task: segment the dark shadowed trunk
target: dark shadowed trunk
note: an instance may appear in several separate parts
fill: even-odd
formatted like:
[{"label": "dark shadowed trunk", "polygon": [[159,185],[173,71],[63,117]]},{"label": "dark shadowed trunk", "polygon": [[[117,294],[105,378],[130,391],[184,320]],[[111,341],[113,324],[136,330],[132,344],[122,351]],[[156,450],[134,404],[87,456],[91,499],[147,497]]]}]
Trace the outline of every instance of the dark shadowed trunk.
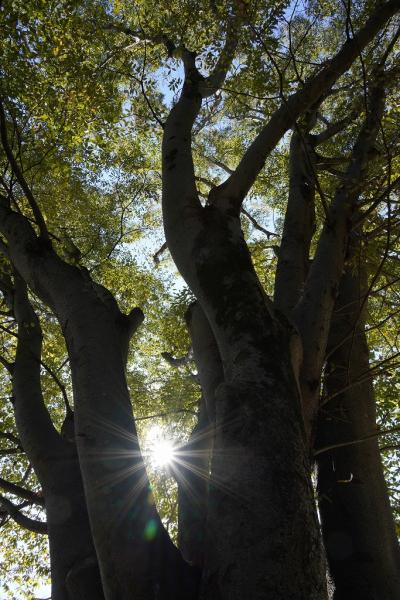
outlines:
[{"label": "dark shadowed trunk", "polygon": [[[189,222],[184,231],[180,223],[181,213],[177,206],[165,207],[166,235],[170,251],[205,311],[219,348],[224,370],[225,383],[219,385],[215,393],[216,427],[211,472],[202,597],[212,600],[244,598],[261,599],[270,595],[278,599],[293,596],[309,600],[326,598],[325,572],[314,505],[298,389],[292,369],[290,350],[290,326],[275,316],[271,302],[266,298],[255,273],[240,227],[239,213],[213,205],[202,209],[195,206],[187,211]],[[180,158],[178,149],[172,161],[166,155],[165,168],[171,174]],[[177,134],[173,142],[179,148],[180,138]],[[293,575],[287,578],[289,565]]]},{"label": "dark shadowed trunk", "polygon": [[[223,242],[210,255],[219,257],[219,261],[210,261],[209,268],[200,263],[203,285],[196,291],[202,299],[219,346],[224,367],[225,381],[216,390],[216,426],[212,461],[207,529],[205,571],[203,575],[203,597],[208,600],[273,597],[282,599],[295,595],[300,598],[325,598],[324,569],[310,481],[306,447],[298,388],[293,374],[290,352],[290,327],[275,317],[268,300],[264,297],[250,263],[243,241],[227,236],[229,241],[225,249]],[[213,228],[208,229],[211,239],[221,241],[226,235],[219,236]],[[289,564],[293,576],[286,578],[285,573]],[[233,219],[228,217],[230,233],[233,229]],[[205,301],[204,292],[211,294]]]},{"label": "dark shadowed trunk", "polygon": [[174,473],[178,486],[178,546],[184,558],[191,564],[202,567],[204,558],[204,540],[207,509],[208,495],[209,467],[212,437],[212,431],[206,410],[203,396],[200,401],[198,421],[192,432],[187,444],[179,449],[175,456]]},{"label": "dark shadowed trunk", "polygon": [[[167,243],[176,265],[200,303],[213,332],[223,364],[224,381],[215,392],[215,436],[211,467],[204,570],[201,596],[207,600],[264,599],[269,596],[279,599],[294,597],[306,600],[326,598],[325,567],[310,480],[308,449],[296,376],[292,367],[291,343],[294,333],[288,322],[276,314],[272,302],[266,297],[257,277],[240,226],[240,207],[272,149],[300,115],[318,100],[347,69],[388,18],[396,12],[399,3],[390,1],[373,14],[366,24],[317,74],[306,81],[303,87],[284,102],[250,145],[236,168],[224,183],[210,191],[207,205],[202,207],[197,190],[192,151],[192,129],[203,100],[213,94],[222,84],[236,48],[238,21],[233,17],[228,24],[224,47],[213,71],[206,79],[197,70],[194,53],[181,49],[185,78],[180,98],[169,114],[163,135],[163,217]],[[332,306],[332,279],[339,280],[342,267],[342,247],[346,243],[349,200],[357,197],[358,188],[349,184],[339,191],[320,249],[320,258],[314,266],[309,288],[320,287],[320,268],[326,269],[326,255],[339,254],[328,275],[323,298],[317,293],[299,307],[297,324],[302,326],[303,340],[310,333],[303,328],[308,319],[313,332],[303,380],[314,402],[323,362]],[[347,176],[353,180],[364,167],[368,141],[376,135],[379,119],[378,111],[366,122],[357,150],[357,160]],[[314,301],[323,308],[316,322]],[[383,92],[376,90],[376,101],[381,108]],[[322,343],[316,334],[321,328],[324,335]],[[310,363],[315,358],[317,373]],[[333,224],[335,234],[328,229]]]},{"label": "dark shadowed trunk", "polygon": [[125,376],[125,368],[128,339],[128,319],[120,313],[114,300],[109,296],[109,304],[89,292],[78,291],[79,311],[64,316],[64,333],[69,350],[78,417],[77,422],[77,435],[81,466],[95,543],[99,557],[105,594],[110,599],[136,598],[146,600],[153,598],[190,598],[195,589],[191,582],[189,571],[164,529],[154,505],[137,438]]},{"label": "dark shadowed trunk", "polygon": [[143,319],[142,311],[135,309],[128,315],[122,315],[111,293],[91,280],[88,272],[63,262],[46,242],[37,237],[26,219],[2,204],[0,212],[1,230],[8,240],[11,259],[30,286],[52,309],[60,322],[67,345],[72,375],[75,405],[75,433],[85,495],[93,538],[100,568],[104,595],[107,600],[143,600],[175,598],[185,600],[192,598],[196,590],[196,574],[183,560],[164,529],[153,502],[137,438],[125,373],[129,339]]},{"label": "dark shadowed trunk", "polygon": [[202,389],[202,395],[199,407],[198,421],[186,445],[179,452],[177,457],[176,476],[178,484],[179,512],[178,535],[178,544],[186,560],[192,564],[202,566],[204,561],[204,548],[208,500],[210,465],[215,432],[215,391],[217,387],[223,380],[223,372],[217,345],[206,317],[198,303],[193,303],[189,308],[186,314],[186,319],[192,342],[193,352]]},{"label": "dark shadowed trunk", "polygon": [[369,353],[365,330],[365,294],[367,289],[365,276],[350,266],[342,277],[329,339],[329,357],[326,368],[325,389],[327,400],[321,409],[318,424],[317,449],[362,440],[358,443],[330,449],[317,455],[319,504],[323,534],[331,576],[335,587],[334,600],[393,600],[400,597],[400,554],[383,474],[377,437],[363,440],[377,431],[375,417],[375,402],[372,379],[369,372]]},{"label": "dark shadowed trunk", "polygon": [[[15,415],[21,441],[44,489],[53,575],[53,600],[213,600],[327,600],[326,564],[311,478],[310,449],[332,316],[356,207],[373,150],[381,130],[385,99],[384,61],[371,70],[371,85],[366,85],[365,119],[355,142],[350,160],[327,211],[311,268],[308,260],[314,222],[314,145],[318,142],[307,127],[303,136],[296,121],[319,102],[399,10],[400,0],[379,1],[358,33],[351,30],[349,15],[346,40],[336,55],[320,63],[294,93],[283,98],[224,183],[211,189],[205,206],[200,202],[192,154],[192,130],[204,100],[221,91],[227,72],[236,58],[242,25],[250,35],[251,12],[244,1],[231,2],[224,12],[213,6],[218,22],[227,22],[219,55],[206,78],[197,69],[195,54],[183,46],[178,49],[185,70],[181,94],[163,126],[163,215],[166,238],[172,257],[198,302],[188,318],[203,394],[198,424],[178,464],[180,525],[179,540],[186,562],[168,537],[155,507],[138,440],[125,373],[130,339],[144,318],[139,308],[123,315],[111,293],[93,280],[86,269],[68,264],[55,253],[45,219],[21,171],[19,158],[7,138],[7,125],[0,101],[0,133],[12,180],[8,197],[0,195],[1,248],[20,275],[14,309],[21,329],[14,372]],[[399,581],[392,575],[395,562],[394,540],[376,438],[364,443],[319,454],[321,513],[330,567],[337,587],[337,600],[365,598],[377,600],[377,576],[367,578],[368,566],[380,573],[379,593],[390,588],[394,600]],[[266,295],[257,276],[239,223],[242,204],[263,168],[269,155],[290,128],[296,129],[292,140],[291,191],[278,269],[275,304]],[[346,387],[369,368],[362,320],[350,342],[339,346],[335,340],[342,323],[331,334],[327,393],[334,396],[321,415],[319,445],[341,443],[374,431],[373,391],[368,382],[342,392],[344,372]],[[42,399],[40,385],[41,334],[39,324],[27,301],[26,285],[55,313],[67,345],[74,392],[74,443],[62,438],[55,430]],[[14,178],[24,196],[34,223],[21,213],[13,195]],[[162,33],[161,37],[171,56],[177,48]],[[379,540],[380,556],[375,555],[374,539]],[[101,579],[99,585],[94,546]]]},{"label": "dark shadowed trunk", "polygon": [[23,447],[34,469],[42,488],[45,503],[50,552],[52,587],[52,599],[57,600],[99,600],[103,597],[98,566],[92,539],[75,443],[61,437],[55,429],[43,401],[40,378],[41,360],[42,334],[39,321],[29,301],[25,284],[16,273],[13,288],[10,279],[1,285],[18,325],[18,338],[15,361],[11,370],[13,383],[14,411],[18,433]]}]

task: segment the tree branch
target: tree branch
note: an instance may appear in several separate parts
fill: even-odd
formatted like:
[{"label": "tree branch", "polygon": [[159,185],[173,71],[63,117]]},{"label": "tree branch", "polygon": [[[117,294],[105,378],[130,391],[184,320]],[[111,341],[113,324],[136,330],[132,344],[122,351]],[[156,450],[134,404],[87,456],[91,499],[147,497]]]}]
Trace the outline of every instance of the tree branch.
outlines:
[{"label": "tree branch", "polygon": [[244,199],[264,165],[267,157],[279,141],[284,133],[293,125],[300,114],[318,100],[320,96],[330,88],[341,75],[345,73],[360,53],[394,14],[400,10],[400,0],[390,0],[384,4],[380,4],[364,25],[352,39],[347,40],[340,50],[331,60],[327,61],[323,69],[306,81],[303,87],[284,101],[246,151],[234,172],[220,187],[214,190],[215,198],[219,196],[228,199],[230,204],[234,205],[238,208]]},{"label": "tree branch", "polygon": [[15,436],[15,435],[8,432],[0,432],[0,438],[6,439],[12,442],[21,447],[21,444],[19,438]]},{"label": "tree branch", "polygon": [[160,256],[168,249],[167,243],[165,241],[161,246],[155,253],[153,256],[153,260],[156,265],[159,264],[160,260]]},{"label": "tree branch", "polygon": [[48,456],[52,448],[59,444],[61,439],[54,426],[43,399],[40,375],[42,340],[42,334],[39,320],[33,309],[28,297],[26,284],[16,272],[15,274],[12,307],[18,326],[18,337],[14,367],[12,375],[14,399],[14,409],[17,427],[24,449],[32,459],[39,456]]},{"label": "tree branch", "polygon": [[313,136],[315,145],[316,146],[321,144],[335,136],[338,133],[344,130],[349,124],[355,120],[359,113],[361,109],[361,101],[358,107],[353,109],[348,116],[345,117],[334,123],[329,124],[322,132],[318,134]]},{"label": "tree branch", "polygon": [[293,317],[302,337],[303,345],[303,364],[301,372],[301,384],[307,418],[312,419],[319,386],[320,374],[325,355],[332,313],[342,272],[351,224],[351,216],[355,209],[356,203],[361,189],[366,166],[370,158],[370,149],[374,144],[379,130],[384,108],[385,95],[380,72],[372,85],[368,106],[368,112],[353,149],[351,162],[344,176],[342,184],[337,190],[317,246],[317,250],[304,287],[304,292],[293,313]]},{"label": "tree branch", "polygon": [[274,301],[277,307],[289,317],[298,301],[309,270],[309,257],[311,241],[315,230],[315,203],[316,177],[314,142],[308,131],[313,124],[313,120],[307,120],[305,127],[299,124],[292,135],[290,144],[289,163],[289,191],[281,243],[278,255],[278,262],[275,276]]},{"label": "tree branch", "polygon": [[[235,13],[228,21],[226,38],[225,43],[213,72],[206,78],[201,75],[195,64],[195,54],[184,48],[179,49],[184,67],[185,77],[183,88],[179,100],[170,113],[165,124],[162,148],[163,166],[163,202],[164,224],[168,246],[173,257],[177,248],[184,244],[186,240],[193,239],[198,226],[193,217],[201,215],[202,207],[196,186],[192,152],[192,143],[191,139],[193,124],[200,111],[202,100],[213,94],[223,83],[234,56],[238,41],[238,30],[240,19]],[[185,235],[182,235],[182,222],[185,222]]]},{"label": "tree branch", "polygon": [[24,177],[23,173],[18,164],[15,158],[12,150],[9,144],[7,132],[7,127],[6,118],[2,101],[0,98],[0,136],[4,150],[12,170],[22,189],[28,201],[31,208],[40,232],[42,239],[50,243],[50,237],[41,211],[31,190]]},{"label": "tree branch", "polygon": [[36,493],[31,491],[16,484],[8,481],[0,477],[0,488],[5,491],[24,499],[32,503],[34,503],[44,507],[45,503],[44,498],[40,496]]},{"label": "tree branch", "polygon": [[386,430],[378,431],[372,433],[361,438],[354,440],[337,444],[327,446],[317,449],[314,453],[314,457],[331,450],[338,448],[344,447],[361,443],[377,437],[383,436],[398,432],[400,431],[400,425]]},{"label": "tree branch", "polygon": [[271,237],[279,237],[279,234],[270,231],[265,228],[259,224],[255,218],[245,209],[241,206],[241,213],[244,214],[254,227],[254,228],[263,233],[267,236],[268,240]]},{"label": "tree branch", "polygon": [[2,507],[18,525],[30,531],[41,534],[47,534],[47,523],[39,521],[34,520],[26,516],[10,501],[6,498],[0,494],[0,504]]},{"label": "tree branch", "polygon": [[234,16],[228,20],[226,38],[225,43],[213,72],[200,84],[199,89],[203,99],[204,99],[214,94],[223,84],[235,54],[239,39],[239,29],[242,18],[238,14],[235,6]]}]

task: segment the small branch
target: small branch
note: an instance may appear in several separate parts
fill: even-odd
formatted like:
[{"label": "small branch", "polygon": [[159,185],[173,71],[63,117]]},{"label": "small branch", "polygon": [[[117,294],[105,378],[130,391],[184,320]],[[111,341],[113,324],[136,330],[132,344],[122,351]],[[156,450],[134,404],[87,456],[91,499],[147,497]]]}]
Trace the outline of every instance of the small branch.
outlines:
[{"label": "small branch", "polygon": [[363,212],[359,211],[358,215],[354,222],[353,229],[355,228],[365,221],[366,217],[383,201],[388,197],[391,192],[395,191],[400,184],[400,176],[397,176],[386,188],[373,202],[366,211]]},{"label": "small branch", "polygon": [[50,243],[50,237],[42,213],[31,190],[24,177],[23,173],[16,160],[8,141],[6,118],[2,102],[0,99],[0,136],[4,150],[13,172],[19,183],[28,201],[33,213],[42,238]]},{"label": "small branch", "polygon": [[45,506],[44,498],[40,496],[36,493],[12,482],[10,482],[0,477],[0,488],[7,492],[17,496],[28,501],[39,505],[43,507]]},{"label": "small branch", "polygon": [[137,417],[136,416],[135,421],[140,421],[152,419],[159,418],[167,417],[173,414],[177,414],[181,413],[190,414],[195,416],[198,414],[194,411],[192,411],[188,409],[177,409],[175,410],[169,411],[167,412],[150,415],[143,417]]},{"label": "small branch", "polygon": [[172,57],[174,51],[176,47],[173,41],[169,39],[166,35],[162,34],[153,36],[146,35],[143,31],[133,30],[129,27],[121,23],[109,23],[103,27],[103,30],[108,31],[113,31],[117,33],[122,33],[134,39],[135,43],[140,43],[140,42],[153,44],[156,45],[160,44],[164,45],[167,51],[169,57]]},{"label": "small branch", "polygon": [[373,433],[358,439],[347,442],[336,444],[331,445],[317,449],[314,453],[314,457],[316,456],[334,449],[344,447],[361,443],[369,440],[374,438],[395,433],[400,431],[400,426],[397,426],[390,429],[379,431]]},{"label": "small branch", "polygon": [[229,167],[224,163],[221,161],[211,157],[204,155],[204,158],[210,163],[220,168],[225,171],[228,175],[230,175],[235,171]]},{"label": "small branch", "polygon": [[192,356],[191,349],[190,349],[187,354],[179,358],[176,358],[171,355],[171,353],[167,352],[162,352],[161,355],[164,360],[171,366],[175,367],[179,367],[187,364],[193,361]]},{"label": "small branch", "polygon": [[6,456],[10,455],[23,454],[24,452],[24,450],[20,447],[16,447],[18,448],[8,448],[0,449],[0,456]]},{"label": "small branch", "polygon": [[384,446],[383,446],[379,448],[379,451],[382,452],[390,450],[396,450],[400,449],[400,444],[389,444]]},{"label": "small branch", "polygon": [[65,386],[61,381],[54,371],[45,363],[41,360],[40,359],[40,363],[53,379],[59,388],[62,394],[67,413],[71,413],[72,411],[71,405],[69,401]]},{"label": "small branch", "polygon": [[14,434],[7,432],[1,432],[0,430],[0,438],[6,439],[14,443],[20,447],[22,448],[19,438],[14,435]]},{"label": "small branch", "polygon": [[260,231],[266,235],[269,240],[271,236],[276,237],[280,237],[279,234],[270,231],[266,229],[257,222],[255,218],[242,207],[241,208],[241,213],[244,214],[253,225],[256,229]]},{"label": "small branch", "polygon": [[153,260],[155,264],[159,264],[160,260],[160,256],[168,249],[167,242],[164,242],[162,245],[156,252],[153,256]]},{"label": "small branch", "polygon": [[0,504],[4,510],[8,513],[13,520],[22,527],[30,531],[41,534],[47,534],[47,523],[45,522],[34,520],[26,516],[10,501],[6,498],[0,495]]},{"label": "small branch", "polygon": [[0,362],[7,371],[12,375],[13,370],[14,368],[14,364],[9,362],[4,358],[5,357],[0,355]]},{"label": "small branch", "polygon": [[139,307],[134,307],[127,316],[129,323],[129,337],[132,337],[139,327],[143,322],[145,317],[143,312],[142,311]]},{"label": "small branch", "polygon": [[359,107],[355,108],[351,111],[350,115],[334,123],[329,124],[326,129],[319,134],[313,136],[314,142],[316,146],[330,139],[340,132],[344,130],[351,122],[355,120],[359,113],[361,108],[361,101]]},{"label": "small branch", "polygon": [[227,30],[225,43],[215,67],[212,73],[199,84],[199,91],[201,94],[203,99],[213,95],[223,84],[226,78],[229,69],[232,63],[239,39],[239,28],[243,18],[237,14],[235,9],[235,15],[229,19],[227,25]]}]

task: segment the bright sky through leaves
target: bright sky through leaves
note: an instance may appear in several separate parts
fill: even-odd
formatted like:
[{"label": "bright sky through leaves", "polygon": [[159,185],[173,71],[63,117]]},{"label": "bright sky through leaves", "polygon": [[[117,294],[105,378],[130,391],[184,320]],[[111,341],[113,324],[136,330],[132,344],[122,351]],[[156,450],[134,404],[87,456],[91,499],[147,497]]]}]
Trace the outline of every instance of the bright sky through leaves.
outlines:
[{"label": "bright sky through leaves", "polygon": [[156,425],[156,426],[151,427],[146,437],[146,453],[152,465],[155,469],[161,469],[166,467],[171,464],[175,456],[174,443],[165,437],[165,433],[161,427]]}]

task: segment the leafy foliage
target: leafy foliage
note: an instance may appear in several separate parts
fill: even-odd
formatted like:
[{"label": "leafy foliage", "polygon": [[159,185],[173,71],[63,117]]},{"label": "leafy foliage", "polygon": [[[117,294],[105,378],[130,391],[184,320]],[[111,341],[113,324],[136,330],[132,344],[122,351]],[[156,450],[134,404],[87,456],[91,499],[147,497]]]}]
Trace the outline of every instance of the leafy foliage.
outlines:
[{"label": "leafy foliage", "polygon": [[[42,212],[55,250],[67,261],[89,271],[94,280],[112,292],[124,313],[139,305],[147,316],[130,349],[127,374],[139,436],[145,448],[147,431],[156,424],[179,445],[186,441],[195,423],[200,393],[183,314],[193,298],[175,271],[166,251],[157,267],[152,258],[163,242],[160,211],[160,144],[163,122],[183,81],[179,50],[183,46],[197,53],[197,64],[205,74],[214,66],[224,41],[226,19],[232,9],[230,2],[199,3],[193,0],[153,1],[33,1],[5,0],[0,7],[1,52],[0,91],[11,148]],[[199,191],[205,204],[210,189],[220,184],[237,164],[249,144],[280,103],[322,65],[345,38],[349,24],[344,4],[328,1],[295,3],[259,1],[241,3],[245,17],[237,54],[223,88],[205,104],[195,126],[194,157]],[[369,339],[380,429],[393,431],[380,437],[386,476],[398,526],[400,522],[399,470],[399,382],[398,367],[399,298],[396,284],[399,278],[398,192],[395,185],[369,213],[368,208],[400,174],[398,87],[391,85],[375,158],[366,174],[360,209],[365,211],[364,225],[354,232],[365,246],[371,291],[368,307]],[[391,24],[348,71],[325,99],[312,134],[316,135],[354,110],[354,120],[317,149],[322,156],[340,158],[334,169],[317,171],[317,233],[325,220],[325,209],[338,185],[353,142],[365,114],[365,78],[392,34]],[[284,138],[268,159],[247,200],[246,209],[252,219],[242,215],[243,228],[260,281],[269,295],[273,293],[274,273],[288,191],[289,136]],[[17,527],[9,517],[1,512],[3,545],[0,561],[0,582],[8,598],[31,597],[35,583],[48,575],[46,540]],[[65,416],[65,395],[73,407],[73,394],[65,341],[55,316],[36,298],[31,298],[44,332],[41,378],[45,403],[58,430]],[[167,473],[148,467],[161,516],[174,540],[177,532],[176,485]],[[39,492],[37,481],[23,453],[9,453],[10,440],[0,439],[1,477]],[[26,194],[11,172],[4,151],[0,149],[1,193],[9,195],[15,209],[35,220]],[[0,329],[0,347],[2,359],[12,363],[15,350],[15,324],[3,302]],[[17,437],[12,408],[9,372],[2,367],[1,430]],[[352,2],[352,28],[364,21],[373,2]],[[175,368],[160,356],[163,351],[177,358],[188,355],[188,361]],[[386,67],[394,72],[399,51],[397,42]],[[43,513],[24,506],[24,513],[43,520]],[[1,274],[12,272],[7,258],[1,258]]]}]

